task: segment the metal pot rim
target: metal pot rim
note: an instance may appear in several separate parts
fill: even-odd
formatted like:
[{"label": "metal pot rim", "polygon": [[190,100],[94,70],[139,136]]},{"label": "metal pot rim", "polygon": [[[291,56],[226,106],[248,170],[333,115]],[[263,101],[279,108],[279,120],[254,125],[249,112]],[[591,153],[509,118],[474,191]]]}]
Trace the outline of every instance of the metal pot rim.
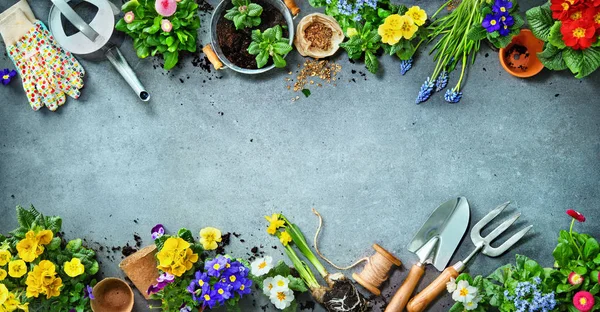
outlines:
[{"label": "metal pot rim", "polygon": [[[211,39],[211,44],[215,53],[221,62],[227,67],[237,72],[245,74],[259,74],[267,71],[275,67],[274,64],[258,69],[248,69],[237,66],[230,61],[224,56],[218,43],[216,30],[221,14],[230,0],[222,0],[217,6],[213,12],[211,19],[210,33]],[[288,28],[289,40],[289,44],[293,46],[294,34],[294,30],[293,18],[290,12],[282,0],[263,0],[269,3],[279,10],[286,20]],[[288,55],[286,54],[284,58]]]}]

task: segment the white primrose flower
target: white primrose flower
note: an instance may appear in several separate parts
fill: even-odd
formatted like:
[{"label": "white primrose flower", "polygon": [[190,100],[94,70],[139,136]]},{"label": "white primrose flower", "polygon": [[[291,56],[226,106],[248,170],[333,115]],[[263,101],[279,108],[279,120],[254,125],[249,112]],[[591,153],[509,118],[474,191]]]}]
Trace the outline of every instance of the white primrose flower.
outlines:
[{"label": "white primrose flower", "polygon": [[457,284],[455,280],[455,278],[451,277],[450,281],[446,283],[446,288],[448,292],[448,293],[452,293],[456,290],[457,286]]},{"label": "white primrose flower", "polygon": [[292,301],[294,300],[294,295],[292,290],[286,289],[288,290],[279,290],[275,291],[275,290],[271,293],[270,298],[271,302],[275,305],[276,308],[282,310],[290,306]]},{"label": "white primrose flower", "polygon": [[268,256],[263,257],[265,258],[259,258],[252,262],[251,265],[251,274],[258,277],[266,274],[273,268],[272,261],[272,257]]},{"label": "white primrose flower", "polygon": [[467,303],[473,301],[474,299],[477,295],[477,288],[469,285],[468,281],[464,280],[462,280],[457,283],[457,288],[452,294],[452,298],[453,300],[458,302]]},{"label": "white primrose flower", "polygon": [[271,292],[274,286],[273,283],[273,278],[271,277],[267,277],[263,282],[263,292],[266,296],[270,296],[271,294]]},{"label": "white primrose flower", "polygon": [[274,277],[272,282],[273,284],[273,290],[276,291],[282,291],[289,290],[289,279],[280,275],[278,275]]},{"label": "white primrose flower", "polygon": [[463,303],[464,308],[467,310],[473,310],[477,308],[478,307],[478,303],[481,299],[481,296],[478,296],[473,299],[473,300],[466,303]]}]

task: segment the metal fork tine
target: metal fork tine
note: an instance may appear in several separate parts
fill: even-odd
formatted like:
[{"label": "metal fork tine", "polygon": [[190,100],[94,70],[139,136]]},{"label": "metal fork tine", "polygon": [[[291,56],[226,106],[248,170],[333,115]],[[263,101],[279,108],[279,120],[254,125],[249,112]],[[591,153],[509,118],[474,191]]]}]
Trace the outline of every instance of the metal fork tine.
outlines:
[{"label": "metal fork tine", "polygon": [[492,246],[486,245],[486,246],[483,251],[484,254],[492,257],[496,257],[504,253],[507,249],[511,247],[521,239],[533,226],[534,225],[529,225],[521,230],[510,238],[500,246],[496,248],[490,247]]},{"label": "metal fork tine", "polygon": [[485,241],[489,244],[509,227],[520,217],[521,213],[518,213],[513,216],[505,221],[484,238]]},{"label": "metal fork tine", "polygon": [[484,226],[488,224],[488,223],[502,212],[510,203],[509,201],[500,205],[491,211],[486,215],[478,222],[474,225],[470,233],[471,239],[475,245],[478,245],[481,241],[483,239],[480,234]]}]

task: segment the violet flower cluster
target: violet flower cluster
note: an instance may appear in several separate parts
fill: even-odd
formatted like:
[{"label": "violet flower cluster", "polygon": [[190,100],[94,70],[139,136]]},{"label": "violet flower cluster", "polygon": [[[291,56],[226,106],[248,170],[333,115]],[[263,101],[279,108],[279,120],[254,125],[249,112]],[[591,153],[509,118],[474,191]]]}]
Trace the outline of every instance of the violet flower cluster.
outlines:
[{"label": "violet flower cluster", "polygon": [[501,36],[507,36],[510,32],[510,27],[514,25],[514,18],[510,15],[509,10],[513,7],[513,3],[509,0],[496,0],[492,8],[492,14],[487,14],[482,22],[482,26],[490,33],[498,31]]},{"label": "violet flower cluster", "polygon": [[193,299],[202,305],[203,307],[211,309],[216,306],[224,305],[226,300],[235,298],[236,294],[241,298],[244,295],[251,293],[252,280],[248,277],[249,269],[240,262],[220,255],[215,258],[205,262],[204,270],[200,270],[195,273],[195,277],[187,288],[187,291],[192,295]]},{"label": "violet flower cluster", "polygon": [[539,277],[535,277],[533,283],[529,282],[519,282],[515,288],[513,296],[508,290],[504,290],[504,296],[506,300],[512,301],[517,312],[535,311],[544,312],[552,311],[557,305],[554,292],[543,294],[538,287],[541,283],[541,279]]}]

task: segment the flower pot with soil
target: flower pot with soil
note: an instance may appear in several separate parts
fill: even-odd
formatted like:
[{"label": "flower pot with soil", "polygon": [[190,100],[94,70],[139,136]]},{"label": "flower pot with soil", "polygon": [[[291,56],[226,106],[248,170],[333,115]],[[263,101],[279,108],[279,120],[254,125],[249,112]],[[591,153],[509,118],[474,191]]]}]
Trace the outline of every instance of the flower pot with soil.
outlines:
[{"label": "flower pot with soil", "polygon": [[94,312],[129,312],[133,310],[134,298],[133,292],[126,282],[117,278],[105,278],[93,287],[93,296],[95,299],[91,300],[91,307]]},{"label": "flower pot with soil", "polygon": [[[224,0],[215,9],[212,16],[210,29],[211,43],[204,47],[203,51],[216,69],[227,67],[237,72],[248,74],[256,74],[265,72],[285,62],[283,58],[287,55],[288,49],[275,56],[273,52],[264,55],[269,61],[259,61],[258,53],[251,53],[258,31],[258,35],[267,37],[267,34],[274,33],[271,29],[280,29],[275,45],[280,44],[291,46],[294,38],[294,27],[292,14],[296,14],[300,11],[293,0],[286,0],[284,4],[281,0],[254,0],[251,5],[259,5],[262,9],[259,20],[255,23],[249,20],[250,27],[241,28],[234,21],[225,17],[235,7],[232,1]],[[240,11],[246,10],[246,6],[240,6]]]},{"label": "flower pot with soil", "polygon": [[542,70],[544,66],[538,58],[537,53],[542,52],[544,45],[543,41],[535,37],[531,31],[527,29],[523,29],[518,35],[514,37],[509,45],[499,50],[499,57],[501,65],[507,72],[516,77],[525,78],[531,77],[537,74]]}]

